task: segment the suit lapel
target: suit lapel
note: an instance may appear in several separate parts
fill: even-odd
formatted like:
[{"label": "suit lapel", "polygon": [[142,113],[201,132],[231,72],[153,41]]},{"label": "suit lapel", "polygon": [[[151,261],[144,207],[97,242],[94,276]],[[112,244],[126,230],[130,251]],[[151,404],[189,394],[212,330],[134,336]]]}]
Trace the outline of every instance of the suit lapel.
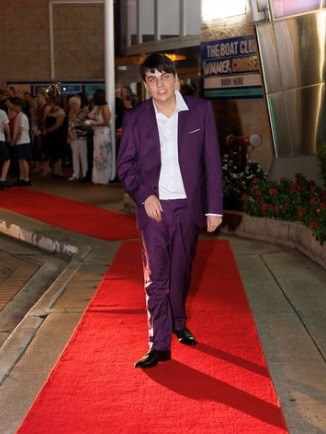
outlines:
[{"label": "suit lapel", "polygon": [[179,155],[180,155],[185,152],[187,152],[187,139],[189,130],[191,130],[192,121],[191,120],[191,113],[190,109],[188,110],[179,112],[178,117],[178,145]]},{"label": "suit lapel", "polygon": [[143,141],[146,143],[141,144],[141,146],[145,145],[150,148],[153,148],[153,152],[155,152],[155,156],[160,162],[160,146],[159,133],[156,118],[155,111],[153,105],[152,99],[150,97],[143,105],[143,110],[141,114],[141,118],[140,118],[144,136],[145,140]]}]

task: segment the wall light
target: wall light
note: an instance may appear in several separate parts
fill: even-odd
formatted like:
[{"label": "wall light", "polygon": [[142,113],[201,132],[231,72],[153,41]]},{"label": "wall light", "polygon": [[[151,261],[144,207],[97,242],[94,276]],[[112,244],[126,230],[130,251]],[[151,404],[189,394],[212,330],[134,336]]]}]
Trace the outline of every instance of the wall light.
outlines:
[{"label": "wall light", "polygon": [[202,0],[202,17],[204,21],[208,21],[220,18],[225,18],[245,14],[246,12],[246,0]]}]

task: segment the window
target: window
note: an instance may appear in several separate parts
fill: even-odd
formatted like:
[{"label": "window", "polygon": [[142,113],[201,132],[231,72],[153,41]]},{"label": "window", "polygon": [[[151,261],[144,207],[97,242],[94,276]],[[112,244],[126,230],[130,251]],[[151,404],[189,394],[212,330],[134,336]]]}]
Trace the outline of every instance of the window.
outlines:
[{"label": "window", "polygon": [[163,40],[170,38],[175,38],[200,35],[201,17],[201,2],[198,0],[127,0],[127,21],[126,37],[127,48],[140,44]]}]

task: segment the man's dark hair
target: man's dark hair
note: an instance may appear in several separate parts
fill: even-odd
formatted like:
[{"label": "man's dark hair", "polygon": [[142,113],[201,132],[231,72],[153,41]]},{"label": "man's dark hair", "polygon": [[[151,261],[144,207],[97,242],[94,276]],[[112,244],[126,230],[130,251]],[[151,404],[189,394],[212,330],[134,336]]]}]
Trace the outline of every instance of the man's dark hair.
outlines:
[{"label": "man's dark hair", "polygon": [[160,72],[172,73],[174,76],[176,73],[176,68],[174,62],[170,58],[165,55],[161,53],[155,53],[148,56],[142,64],[141,63],[140,70],[141,76],[143,81],[145,82],[146,72],[150,71],[152,74],[156,70]]}]

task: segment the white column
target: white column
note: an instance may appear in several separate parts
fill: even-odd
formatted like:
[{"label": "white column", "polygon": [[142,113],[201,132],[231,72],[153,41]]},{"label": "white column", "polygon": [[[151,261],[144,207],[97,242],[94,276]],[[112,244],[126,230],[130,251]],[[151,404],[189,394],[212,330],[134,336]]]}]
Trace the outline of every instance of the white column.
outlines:
[{"label": "white column", "polygon": [[115,64],[114,41],[114,17],[113,0],[104,0],[104,29],[105,41],[104,46],[105,54],[104,52],[105,72],[105,80],[106,98],[110,108],[111,114],[111,125],[112,147],[112,170],[111,181],[116,177],[116,151],[115,128]]}]

